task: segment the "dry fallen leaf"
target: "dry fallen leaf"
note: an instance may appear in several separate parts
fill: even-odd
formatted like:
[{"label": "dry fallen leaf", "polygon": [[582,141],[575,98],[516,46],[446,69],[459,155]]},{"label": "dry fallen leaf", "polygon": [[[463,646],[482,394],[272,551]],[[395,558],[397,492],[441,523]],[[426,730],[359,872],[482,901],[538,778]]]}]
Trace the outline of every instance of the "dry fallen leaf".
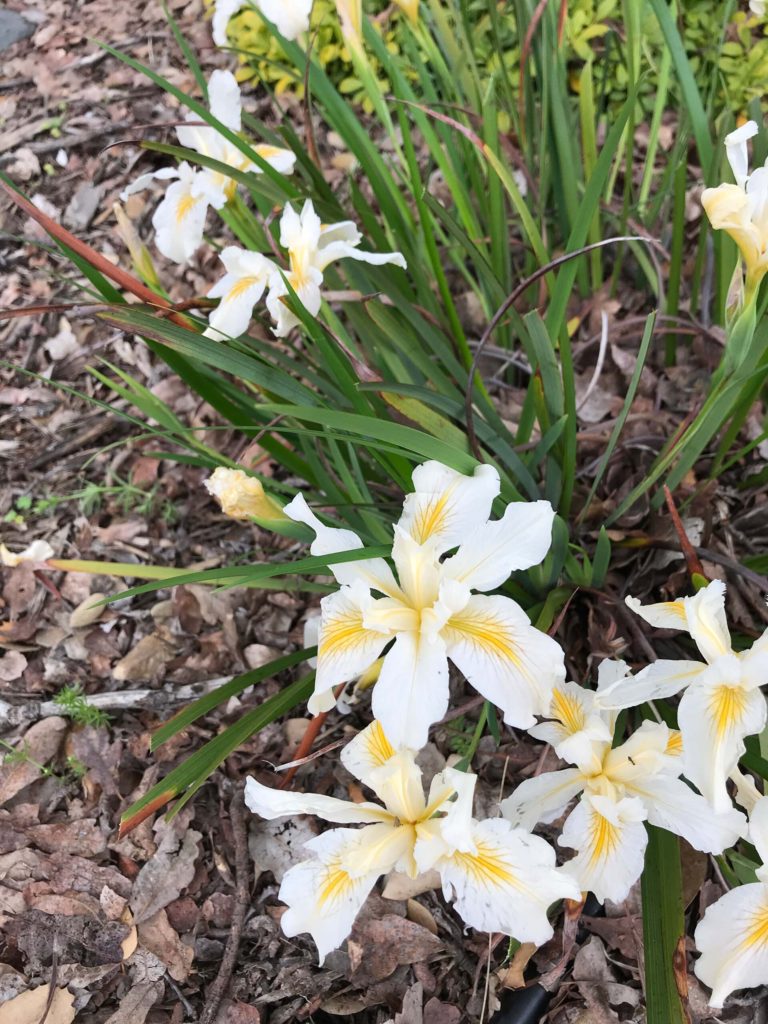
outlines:
[{"label": "dry fallen leaf", "polygon": [[427,960],[442,948],[442,943],[426,928],[393,914],[387,914],[379,919],[357,920],[348,941],[348,951],[351,971],[357,985],[379,981],[389,976],[400,965],[407,965]]},{"label": "dry fallen leaf", "polygon": [[423,1024],[423,987],[421,983],[417,981],[404,993],[401,1010],[396,1015],[394,1019],[394,1024]]},{"label": "dry fallen leaf", "polygon": [[105,595],[97,592],[89,595],[71,612],[69,624],[72,629],[86,627],[96,622],[106,610],[105,606],[98,603],[104,599]]},{"label": "dry fallen leaf", "polygon": [[113,667],[112,673],[115,679],[122,681],[137,682],[150,682],[158,680],[164,675],[166,666],[175,656],[174,647],[155,632],[146,636]]},{"label": "dry fallen leaf", "polygon": [[459,1024],[462,1017],[461,1012],[457,1006],[451,1005],[441,1001],[434,997],[425,1004],[423,1012],[423,1024]]},{"label": "dry fallen leaf", "polygon": [[76,821],[39,824],[27,827],[26,832],[35,847],[46,852],[52,853],[58,851],[69,854],[88,857],[98,855],[106,849],[106,836],[99,826],[95,819],[81,819]]},{"label": "dry fallen leaf", "polygon": [[20,678],[27,666],[27,659],[21,652],[13,650],[8,650],[0,659],[0,680],[6,682],[13,681]]},{"label": "dry fallen leaf", "polygon": [[155,915],[138,925],[138,938],[143,947],[156,955],[166,966],[169,974],[175,981],[182,982],[187,980],[194,957],[194,950],[181,941],[179,936],[170,924],[165,910],[159,910]]},{"label": "dry fallen leaf", "polygon": [[202,834],[190,828],[181,839],[172,827],[166,827],[155,855],[145,863],[135,880],[131,900],[131,907],[137,924],[149,919],[179,896],[193,878],[198,854],[198,844]]},{"label": "dry fallen leaf", "polygon": [[136,984],[132,986],[121,1000],[119,1009],[106,1020],[103,1024],[143,1024],[150,1011],[157,1001],[163,996],[165,988],[163,981],[156,981]]},{"label": "dry fallen leaf", "polygon": [[517,989],[525,987],[526,982],[524,976],[524,972],[530,960],[537,948],[534,943],[522,943],[516,951],[509,966],[499,971],[498,975],[501,985],[506,988]]},{"label": "dry fallen leaf", "polygon": [[440,888],[442,884],[440,874],[434,869],[420,874],[414,879],[401,872],[393,871],[387,876],[382,895],[385,899],[398,900],[407,900],[432,890]]},{"label": "dry fallen leaf", "polygon": [[28,758],[22,761],[0,765],[0,807],[31,783],[42,777],[42,772],[35,764],[45,765],[58,754],[68,723],[65,719],[57,716],[52,716],[43,719],[30,727],[22,739],[19,749],[27,754]]},{"label": "dry fallen leaf", "polygon": [[[50,983],[23,993],[0,1005],[0,1024],[39,1024],[45,1012],[51,989]],[[71,1024],[75,1017],[73,1006],[75,997],[64,988],[57,988],[54,992],[53,998],[46,1017],[46,1024]]]},{"label": "dry fallen leaf", "polygon": [[438,926],[433,916],[429,910],[414,899],[409,899],[406,901],[407,913],[407,918],[425,928],[434,935],[438,935]]},{"label": "dry fallen leaf", "polygon": [[271,872],[277,882],[281,881],[286,871],[300,861],[306,859],[304,844],[317,836],[317,828],[312,819],[300,817],[296,821],[288,820],[267,821],[255,823],[249,839],[249,851],[257,872]]}]

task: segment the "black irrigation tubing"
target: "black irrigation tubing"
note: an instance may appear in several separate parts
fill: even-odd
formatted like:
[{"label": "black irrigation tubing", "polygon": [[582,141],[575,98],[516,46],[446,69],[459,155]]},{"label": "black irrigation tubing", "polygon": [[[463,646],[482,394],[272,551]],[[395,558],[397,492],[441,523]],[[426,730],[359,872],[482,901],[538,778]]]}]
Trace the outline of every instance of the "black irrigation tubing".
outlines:
[{"label": "black irrigation tubing", "polygon": [[[549,1006],[557,991],[557,987],[551,990],[545,988],[538,982],[524,988],[504,991],[501,997],[501,1007],[490,1019],[488,1024],[540,1024],[548,1010]],[[604,916],[605,912],[604,906],[590,893],[585,902],[582,914],[592,917]],[[577,942],[585,937],[585,928],[580,924],[577,934]]]}]

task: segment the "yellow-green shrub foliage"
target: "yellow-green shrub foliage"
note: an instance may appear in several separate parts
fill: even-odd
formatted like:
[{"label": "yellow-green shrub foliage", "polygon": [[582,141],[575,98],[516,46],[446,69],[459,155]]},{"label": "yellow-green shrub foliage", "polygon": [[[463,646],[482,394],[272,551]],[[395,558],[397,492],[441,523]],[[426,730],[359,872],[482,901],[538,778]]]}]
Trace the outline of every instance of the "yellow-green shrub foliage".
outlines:
[{"label": "yellow-green shrub foliage", "polygon": [[[765,24],[751,14],[735,10],[723,36],[722,6],[709,0],[685,0],[679,22],[693,71],[705,78],[714,65],[720,73],[721,89],[714,106],[742,114],[753,99],[764,100],[768,78],[768,38]],[[622,0],[570,0],[564,34],[565,55],[573,70],[569,81],[577,89],[580,65],[592,61],[598,98],[611,106],[624,102],[628,85]],[[230,21],[228,31],[230,45],[239,52],[240,66],[236,75],[240,81],[258,77],[278,93],[289,91],[303,95],[303,82],[256,10],[245,8]],[[516,27],[513,4],[505,0],[499,4],[502,47],[497,47],[486,0],[471,0],[469,7],[477,60],[484,62],[490,77],[503,67],[513,90],[517,90],[522,33]],[[370,112],[370,106],[356,77],[348,49],[344,43],[334,0],[315,0],[312,17],[315,53],[322,67],[343,94]],[[646,73],[640,92],[640,103],[650,108],[656,91],[655,65],[663,38],[649,6],[643,21],[643,61]],[[365,8],[393,54],[401,52],[400,34],[408,30],[403,13],[394,8],[382,20],[375,16],[388,6],[383,0],[375,0]],[[374,60],[373,66],[384,90],[389,89],[387,79]]]},{"label": "yellow-green shrub foliage", "polygon": [[[239,51],[240,66],[236,75],[241,82],[254,78],[262,80],[278,94],[289,90],[299,96],[303,95],[303,80],[296,74],[279,43],[271,34],[261,16],[254,9],[244,9],[229,22],[228,31],[230,45]],[[363,93],[361,83],[355,76],[351,58],[342,36],[339,20],[334,0],[315,0],[312,15],[311,28],[314,35],[313,49],[318,61],[342,94],[347,95],[369,112],[372,108]],[[383,23],[373,22],[381,31],[388,49],[393,53],[399,52],[398,36],[405,16],[396,9]],[[390,85],[376,62],[371,63],[384,92]]]}]

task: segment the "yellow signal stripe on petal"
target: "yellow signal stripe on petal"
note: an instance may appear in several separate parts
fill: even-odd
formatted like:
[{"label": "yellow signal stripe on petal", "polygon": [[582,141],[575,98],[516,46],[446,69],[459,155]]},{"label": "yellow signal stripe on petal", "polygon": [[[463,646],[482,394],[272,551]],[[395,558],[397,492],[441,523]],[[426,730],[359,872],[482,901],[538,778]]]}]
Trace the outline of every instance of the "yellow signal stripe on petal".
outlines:
[{"label": "yellow signal stripe on petal", "polygon": [[227,302],[235,300],[250,288],[261,283],[261,279],[255,276],[249,276],[238,279],[235,283],[228,291],[223,301]]},{"label": "yellow signal stripe on petal", "polygon": [[455,630],[468,640],[477,644],[485,649],[488,653],[512,661],[518,669],[522,663],[512,639],[510,632],[501,620],[492,616],[482,617],[478,616],[458,615],[451,617],[447,624],[447,629]]},{"label": "yellow signal stripe on petal", "polygon": [[413,527],[413,534],[418,543],[423,544],[434,534],[444,527],[447,514],[448,490],[438,497],[430,499],[419,512],[415,519]]},{"label": "yellow signal stripe on petal", "polygon": [[768,907],[763,906],[754,913],[751,919],[747,933],[739,948],[739,952],[744,952],[755,949],[753,948],[768,945]]},{"label": "yellow signal stripe on petal", "polygon": [[680,756],[683,752],[683,748],[682,733],[678,730],[671,729],[669,735],[666,748],[665,749],[665,753],[671,756]]},{"label": "yellow signal stripe on petal", "polygon": [[378,720],[374,720],[369,730],[367,738],[367,743],[368,753],[373,764],[378,767],[384,764],[393,756],[395,752],[386,736],[382,727]]},{"label": "yellow signal stripe on petal", "polygon": [[318,649],[318,656],[325,657],[331,657],[340,655],[355,647],[368,631],[364,630],[362,611],[355,614],[330,620],[323,623]]},{"label": "yellow signal stripe on petal", "polygon": [[186,193],[180,199],[177,206],[175,219],[178,225],[182,222],[189,214],[198,202],[199,198]]},{"label": "yellow signal stripe on petal", "polygon": [[485,886],[497,887],[501,884],[518,886],[516,877],[509,869],[498,849],[483,843],[478,843],[476,847],[477,853],[455,852],[451,858],[456,862],[478,883]]},{"label": "yellow signal stripe on petal", "polygon": [[562,724],[569,734],[574,734],[585,728],[586,718],[583,707],[575,697],[556,687],[552,697],[552,713]]},{"label": "yellow signal stripe on petal", "polygon": [[739,687],[723,685],[715,688],[712,693],[708,708],[717,738],[721,739],[728,733],[743,714],[747,703],[747,693]]},{"label": "yellow signal stripe on petal", "polygon": [[594,812],[592,816],[591,831],[591,851],[589,865],[590,870],[594,869],[600,861],[608,859],[618,846],[619,834],[619,829],[601,814]]},{"label": "yellow signal stripe on petal", "polygon": [[318,891],[318,902],[321,907],[326,904],[335,902],[344,897],[348,889],[352,887],[354,883],[348,872],[340,866],[338,861],[328,865],[325,877]]}]

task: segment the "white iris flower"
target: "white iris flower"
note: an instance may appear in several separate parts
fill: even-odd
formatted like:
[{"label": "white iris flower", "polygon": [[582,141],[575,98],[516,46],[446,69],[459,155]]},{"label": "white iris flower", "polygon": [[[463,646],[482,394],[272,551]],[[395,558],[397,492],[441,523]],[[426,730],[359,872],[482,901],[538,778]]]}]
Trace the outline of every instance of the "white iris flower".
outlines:
[{"label": "white iris flower", "polygon": [[749,825],[749,839],[756,848],[762,864],[756,871],[758,882],[739,886],[727,893],[707,909],[695,932],[695,943],[702,955],[694,965],[695,974],[712,989],[710,1006],[721,1009],[727,996],[735,990],[768,984],[768,797],[761,797],[752,810]]},{"label": "white iris flower", "polygon": [[725,137],[726,153],[736,184],[724,183],[714,188],[706,188],[702,195],[702,204],[713,227],[727,232],[737,244],[745,264],[747,297],[751,296],[768,269],[768,166],[757,167],[750,175],[747,142],[759,132],[756,122],[749,121]]},{"label": "white iris flower", "polygon": [[246,806],[266,819],[308,813],[339,824],[363,823],[362,829],[334,828],[305,844],[312,857],[290,869],[283,878],[279,896],[289,906],[280,923],[288,937],[308,931],[317,945],[320,962],[348,936],[358,912],[379,877],[395,869],[413,877],[432,868],[440,872],[445,898],[455,899],[457,911],[469,926],[485,932],[502,932],[539,946],[554,934],[546,910],[555,900],[580,897],[576,883],[556,868],[554,849],[545,841],[500,819],[474,820],[471,813],[476,776],[448,768],[434,777],[425,799],[420,770],[411,750],[394,750],[379,722],[375,721],[340,752],[345,768],[380,797],[383,805],[371,802],[353,803],[331,797],[274,790],[249,777],[245,793]]},{"label": "white iris flower", "polygon": [[732,805],[725,785],[745,750],[744,737],[763,731],[768,715],[766,700],[760,688],[768,679],[768,630],[747,651],[733,652],[725,615],[725,584],[715,580],[694,596],[673,601],[643,606],[636,599],[628,598],[627,604],[653,626],[685,630],[693,639],[705,661],[658,660],[632,678],[624,681],[612,689],[609,699],[613,708],[631,707],[650,700],[670,696],[685,688],[677,713],[683,739],[683,774],[691,780],[716,810],[724,810]]},{"label": "white iris flower", "polygon": [[405,269],[406,263],[401,253],[373,253],[358,249],[362,237],[353,222],[346,221],[324,226],[315,211],[311,200],[307,200],[299,214],[288,204],[284,209],[280,223],[280,243],[287,251],[289,267],[284,271],[272,260],[260,254],[243,250],[236,246],[228,246],[220,256],[227,272],[213,287],[208,295],[222,300],[210,316],[206,336],[219,340],[229,337],[238,337],[246,331],[255,305],[267,289],[267,308],[275,322],[274,334],[280,338],[300,322],[283,301],[288,292],[287,281],[309,313],[316,317],[321,305],[321,288],[324,270],[337,259],[349,258],[375,265],[392,263]]},{"label": "white iris flower", "polygon": [[[478,466],[473,476],[464,476],[433,460],[414,470],[414,492],[406,497],[402,516],[396,525],[392,555],[398,578],[383,558],[338,563],[330,566],[341,589],[322,600],[316,684],[308,709],[314,714],[333,707],[333,687],[361,675],[388,647],[372,697],[372,709],[394,746],[419,749],[427,741],[429,726],[445,715],[449,701],[448,658],[480,693],[502,709],[506,723],[525,729],[549,709],[553,686],[565,677],[563,652],[556,641],[532,626],[524,610],[510,597],[485,595],[502,584],[512,572],[538,564],[549,550],[554,513],[548,501],[511,503],[500,520],[490,521],[491,505],[500,490],[499,473],[490,465]],[[283,511],[316,532],[310,551],[319,556],[361,547],[363,542],[352,531],[327,527],[313,514],[300,494]]]},{"label": "white iris flower", "polygon": [[681,734],[663,724],[645,721],[630,738],[618,747],[612,747],[616,713],[604,709],[603,699],[626,675],[624,663],[603,662],[600,667],[597,693],[570,682],[555,687],[549,716],[551,720],[530,730],[533,735],[553,744],[558,755],[576,766],[526,779],[502,804],[502,813],[514,824],[530,829],[538,822],[552,822],[563,814],[573,797],[584,794],[565,822],[559,844],[577,850],[576,856],[562,867],[576,879],[582,891],[592,891],[599,900],[623,901],[642,872],[647,838],[644,821],[683,836],[695,849],[718,854],[731,845],[744,833],[745,817],[733,807],[714,813],[708,802],[681,779]]},{"label": "white iris flower", "polygon": [[29,544],[25,549],[18,553],[11,552],[4,544],[0,543],[0,565],[7,567],[15,567],[26,561],[35,562],[43,562],[53,557],[55,552],[48,542],[41,540],[36,540]]},{"label": "white iris flower", "polygon": [[311,200],[306,200],[300,213],[296,212],[290,204],[286,205],[280,221],[280,244],[288,251],[289,269],[284,276],[278,273],[272,280],[267,300],[267,307],[276,324],[274,332],[280,338],[300,322],[281,299],[289,293],[284,280],[289,283],[308,312],[314,317],[319,312],[321,304],[321,289],[324,271],[331,263],[344,257],[374,265],[394,264],[406,270],[407,264],[401,252],[374,253],[358,249],[362,236],[353,221],[345,221],[327,225],[322,224]]},{"label": "white iris flower", "polygon": [[[207,168],[195,168],[185,161],[177,167],[168,167],[142,175],[121,193],[121,199],[146,188],[155,180],[173,180],[153,216],[152,223],[156,233],[156,243],[161,254],[178,263],[188,262],[202,243],[204,227],[208,208],[221,209],[235,193],[237,182],[224,173]],[[190,123],[177,127],[176,132],[180,145],[240,171],[258,174],[262,170],[250,161],[240,150],[211,126]],[[236,78],[229,71],[215,70],[209,81],[210,113],[234,133],[241,131],[241,97]],[[291,151],[267,145],[255,145],[253,150],[280,174],[292,174],[296,157]],[[185,119],[189,122],[198,121],[197,115],[190,113]]]}]

